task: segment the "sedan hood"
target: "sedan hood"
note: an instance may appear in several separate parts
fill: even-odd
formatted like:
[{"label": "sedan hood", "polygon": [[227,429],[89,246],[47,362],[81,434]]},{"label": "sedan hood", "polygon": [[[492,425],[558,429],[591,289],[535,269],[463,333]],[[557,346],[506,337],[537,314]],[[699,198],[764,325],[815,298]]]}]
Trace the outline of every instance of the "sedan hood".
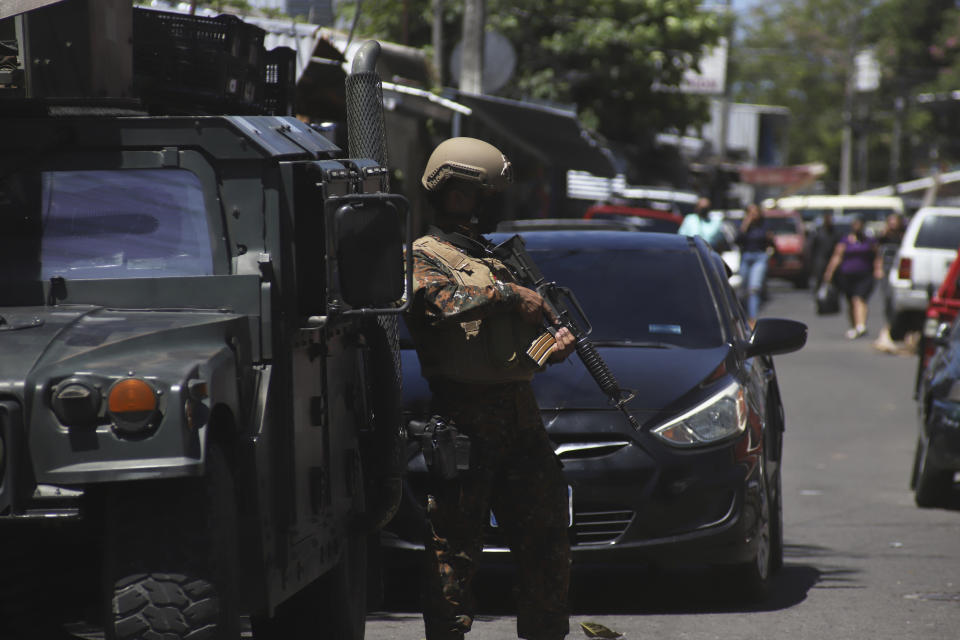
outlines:
[{"label": "sedan hood", "polygon": [[[703,381],[729,356],[731,348],[727,345],[707,349],[653,348],[624,346],[600,347],[598,351],[622,387],[637,394],[629,404],[631,411],[652,414],[670,406],[682,398]],[[577,355],[572,355],[564,362],[552,365],[534,377],[533,385],[541,409],[545,411],[569,409],[610,409],[611,405]],[[414,349],[403,349],[402,354],[404,407],[412,415],[425,415],[429,410],[430,393],[425,380],[420,375],[418,360]]]},{"label": "sedan hood", "polygon": [[[708,377],[728,356],[731,347],[725,345],[711,349],[655,348],[623,346],[599,347],[598,351],[623,389],[628,389],[636,395],[629,405],[632,411],[656,412],[675,403]],[[563,409],[601,409],[610,407],[610,403],[579,358],[574,354],[563,362],[551,366],[534,378],[534,389],[542,410]]]}]

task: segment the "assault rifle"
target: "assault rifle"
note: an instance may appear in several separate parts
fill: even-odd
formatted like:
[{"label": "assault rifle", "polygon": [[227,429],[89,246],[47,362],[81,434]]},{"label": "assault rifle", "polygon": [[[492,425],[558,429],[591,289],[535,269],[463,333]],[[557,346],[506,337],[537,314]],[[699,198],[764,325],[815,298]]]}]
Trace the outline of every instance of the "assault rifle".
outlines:
[{"label": "assault rifle", "polygon": [[[515,235],[493,248],[492,253],[511,270],[518,283],[536,291],[543,299],[550,310],[557,325],[568,328],[574,336],[576,351],[582,362],[601,390],[626,417],[636,430],[641,426],[625,406],[635,395],[620,386],[614,375],[588,338],[592,327],[577,299],[569,288],[547,281],[525,248],[525,243],[521,236]],[[527,353],[542,366],[552,350],[544,347],[544,339],[535,341]]]}]

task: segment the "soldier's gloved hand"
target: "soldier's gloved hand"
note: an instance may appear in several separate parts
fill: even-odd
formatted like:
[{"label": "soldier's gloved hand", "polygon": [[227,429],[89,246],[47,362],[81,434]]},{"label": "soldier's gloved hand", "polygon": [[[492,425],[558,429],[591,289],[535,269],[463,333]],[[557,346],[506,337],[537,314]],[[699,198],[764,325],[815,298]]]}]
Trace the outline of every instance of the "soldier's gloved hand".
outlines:
[{"label": "soldier's gloved hand", "polygon": [[575,351],[575,338],[572,332],[565,327],[559,328],[554,336],[557,346],[555,351],[551,355],[549,361],[554,362],[559,362],[564,360]]},{"label": "soldier's gloved hand", "polygon": [[514,283],[508,283],[511,289],[520,296],[519,310],[524,320],[532,324],[541,324],[545,306],[541,296],[535,291]]}]

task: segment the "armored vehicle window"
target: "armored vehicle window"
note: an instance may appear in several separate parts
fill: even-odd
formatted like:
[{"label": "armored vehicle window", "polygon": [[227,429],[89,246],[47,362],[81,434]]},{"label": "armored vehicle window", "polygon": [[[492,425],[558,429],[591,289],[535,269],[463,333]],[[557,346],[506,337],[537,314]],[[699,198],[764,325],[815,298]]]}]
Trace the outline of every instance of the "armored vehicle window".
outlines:
[{"label": "armored vehicle window", "polygon": [[213,275],[213,261],[201,183],[192,172],[178,169],[152,169],[148,170],[108,170],[44,172],[41,176],[41,232],[40,247],[41,277],[46,279],[56,276],[73,279],[144,278]]}]

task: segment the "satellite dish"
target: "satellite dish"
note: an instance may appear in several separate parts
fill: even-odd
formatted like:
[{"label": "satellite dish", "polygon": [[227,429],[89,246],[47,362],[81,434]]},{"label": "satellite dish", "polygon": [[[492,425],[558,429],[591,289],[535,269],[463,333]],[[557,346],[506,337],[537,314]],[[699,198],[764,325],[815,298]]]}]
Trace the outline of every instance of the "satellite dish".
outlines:
[{"label": "satellite dish", "polygon": [[[483,93],[494,93],[504,86],[512,77],[516,64],[516,52],[510,41],[497,31],[486,31],[484,41],[482,88]],[[451,54],[450,61],[450,73],[455,84],[459,84],[461,69],[462,41],[457,43]]]}]

